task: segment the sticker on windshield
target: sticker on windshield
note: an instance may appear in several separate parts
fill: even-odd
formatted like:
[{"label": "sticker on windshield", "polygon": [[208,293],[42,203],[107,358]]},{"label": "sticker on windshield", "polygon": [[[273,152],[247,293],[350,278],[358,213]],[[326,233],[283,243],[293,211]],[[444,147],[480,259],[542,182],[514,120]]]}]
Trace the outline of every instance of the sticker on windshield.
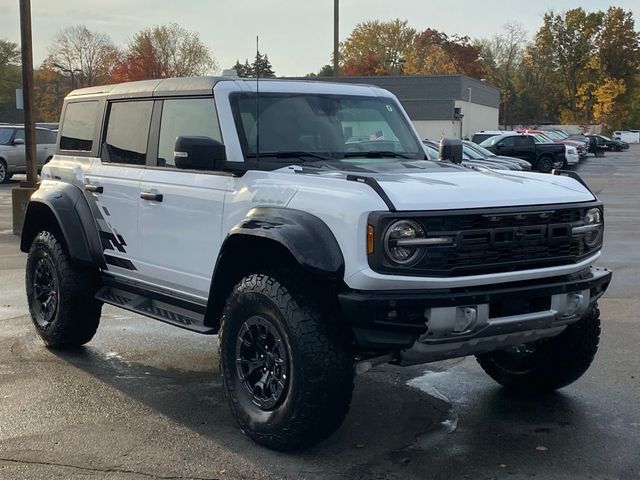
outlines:
[{"label": "sticker on windshield", "polygon": [[369,135],[369,141],[373,141],[384,140],[384,134],[382,130],[379,130]]},{"label": "sticker on windshield", "polygon": [[386,108],[389,112],[393,112],[393,108],[389,103],[388,105],[387,103]]}]

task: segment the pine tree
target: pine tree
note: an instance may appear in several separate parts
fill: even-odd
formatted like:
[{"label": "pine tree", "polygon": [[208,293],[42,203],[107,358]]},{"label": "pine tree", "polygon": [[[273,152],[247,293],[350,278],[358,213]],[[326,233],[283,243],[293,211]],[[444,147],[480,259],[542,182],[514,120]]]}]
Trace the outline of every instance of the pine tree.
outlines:
[{"label": "pine tree", "polygon": [[275,78],[275,73],[271,64],[268,58],[267,54],[263,55],[259,52],[257,52],[252,66],[253,74],[252,76],[255,77],[257,72],[261,78]]}]

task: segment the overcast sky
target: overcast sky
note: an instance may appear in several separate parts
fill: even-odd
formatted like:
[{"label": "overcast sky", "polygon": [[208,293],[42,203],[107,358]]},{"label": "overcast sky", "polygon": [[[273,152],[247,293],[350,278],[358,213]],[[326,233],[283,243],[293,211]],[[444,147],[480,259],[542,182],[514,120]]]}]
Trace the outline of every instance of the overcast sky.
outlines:
[{"label": "overcast sky", "polygon": [[[238,58],[243,60],[254,55],[256,34],[260,36],[261,51],[267,53],[278,76],[295,76],[317,71],[331,59],[333,32],[333,0],[32,0],[34,59],[37,66],[44,58],[57,31],[75,24],[84,24],[90,29],[108,34],[118,46],[125,46],[133,34],[142,28],[175,21],[190,30],[197,31],[213,53],[222,69],[231,67]],[[344,40],[357,23],[371,19],[389,20],[395,18],[407,19],[412,26],[419,30],[434,28],[449,34],[468,35],[472,37],[490,37],[509,21],[519,21],[531,35],[540,26],[543,13],[552,7],[559,11],[581,6],[590,10],[606,9],[611,2],[592,0],[573,1],[565,0],[521,1],[472,0],[341,0],[340,39]],[[20,42],[18,0],[0,0],[1,37]],[[634,11],[636,26],[640,29],[640,0],[620,0],[615,5]]]}]

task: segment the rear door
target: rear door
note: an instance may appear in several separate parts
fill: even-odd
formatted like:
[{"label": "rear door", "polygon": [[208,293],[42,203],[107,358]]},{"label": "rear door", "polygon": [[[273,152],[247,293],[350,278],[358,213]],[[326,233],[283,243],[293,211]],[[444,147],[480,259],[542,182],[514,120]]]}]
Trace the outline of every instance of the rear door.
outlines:
[{"label": "rear door", "polygon": [[214,99],[202,98],[173,98],[157,101],[154,111],[150,157],[140,185],[139,212],[139,269],[142,280],[150,282],[161,278],[163,285],[196,301],[206,302],[213,271],[222,239],[221,227],[225,194],[232,186],[232,177],[224,172],[209,170],[185,170],[176,168],[174,158],[175,143],[178,136],[203,136],[222,141]]},{"label": "rear door", "polygon": [[518,136],[513,138],[515,138],[515,143],[514,150],[516,158],[521,158],[526,160],[533,165],[535,164],[536,160],[536,150],[535,143],[533,138],[529,136]]},{"label": "rear door", "polygon": [[138,259],[140,254],[138,240],[138,206],[140,182],[146,164],[149,133],[153,104],[153,100],[137,100],[113,102],[108,105],[105,123],[105,131],[101,138],[100,160],[92,163],[85,173],[84,189],[93,204],[108,270],[114,275],[136,280],[140,278]]}]

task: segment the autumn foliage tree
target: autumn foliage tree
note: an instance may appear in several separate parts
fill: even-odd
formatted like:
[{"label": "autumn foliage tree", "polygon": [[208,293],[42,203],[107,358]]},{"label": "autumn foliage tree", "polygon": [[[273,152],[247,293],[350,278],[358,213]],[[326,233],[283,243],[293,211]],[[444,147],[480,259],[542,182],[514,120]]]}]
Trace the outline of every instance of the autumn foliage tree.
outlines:
[{"label": "autumn foliage tree", "polygon": [[187,30],[176,23],[156,26],[145,29],[135,34],[128,47],[115,67],[112,77],[112,82],[118,82],[159,78],[194,76],[200,75],[217,68],[215,60],[209,49],[201,40],[199,34]]}]

